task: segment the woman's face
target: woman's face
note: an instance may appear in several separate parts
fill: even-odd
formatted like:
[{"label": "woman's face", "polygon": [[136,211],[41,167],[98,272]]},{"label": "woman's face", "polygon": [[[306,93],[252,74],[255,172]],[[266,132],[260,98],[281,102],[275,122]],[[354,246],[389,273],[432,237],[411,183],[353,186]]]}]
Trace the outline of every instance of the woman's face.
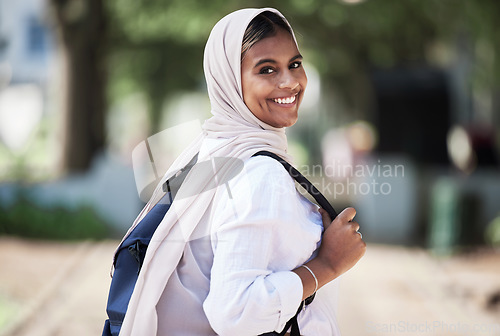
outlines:
[{"label": "woman's face", "polygon": [[263,39],[252,46],[246,53],[242,61],[242,84],[243,98],[246,105],[257,118],[270,125],[278,128],[292,126],[297,121],[299,108],[307,83],[307,78],[302,65],[302,58],[292,37],[287,31],[281,28],[277,28],[277,32],[272,36]]}]

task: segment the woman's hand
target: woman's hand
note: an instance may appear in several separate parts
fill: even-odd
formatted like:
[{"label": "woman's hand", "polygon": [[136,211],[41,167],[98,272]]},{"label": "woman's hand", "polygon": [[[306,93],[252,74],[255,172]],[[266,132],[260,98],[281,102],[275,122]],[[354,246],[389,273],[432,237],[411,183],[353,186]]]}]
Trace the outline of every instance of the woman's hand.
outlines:
[{"label": "woman's hand", "polygon": [[322,216],[325,230],[323,236],[322,242],[316,259],[323,265],[331,276],[335,278],[346,272],[355,265],[364,254],[366,250],[366,244],[357,232],[359,228],[359,224],[353,220],[357,211],[353,208],[346,208],[332,221],[327,212],[323,209],[318,209]]},{"label": "woman's hand", "polygon": [[355,208],[346,208],[332,222],[326,210],[319,209],[322,217],[325,230],[320,248],[317,257],[305,264],[311,271],[314,275],[310,274],[309,270],[303,267],[299,267],[293,270],[301,278],[303,286],[303,299],[313,294],[315,291],[353,267],[364,254],[366,250],[366,245],[357,232],[360,225],[352,220],[356,213]]}]

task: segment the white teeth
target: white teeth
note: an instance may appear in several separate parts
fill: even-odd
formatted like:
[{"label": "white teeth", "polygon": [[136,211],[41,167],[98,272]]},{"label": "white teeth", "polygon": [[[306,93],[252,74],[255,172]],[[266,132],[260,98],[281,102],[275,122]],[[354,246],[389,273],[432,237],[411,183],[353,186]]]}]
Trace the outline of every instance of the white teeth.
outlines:
[{"label": "white teeth", "polygon": [[296,98],[296,96],[291,96],[293,97],[282,98],[278,98],[273,100],[279,104],[289,104],[294,102]]}]

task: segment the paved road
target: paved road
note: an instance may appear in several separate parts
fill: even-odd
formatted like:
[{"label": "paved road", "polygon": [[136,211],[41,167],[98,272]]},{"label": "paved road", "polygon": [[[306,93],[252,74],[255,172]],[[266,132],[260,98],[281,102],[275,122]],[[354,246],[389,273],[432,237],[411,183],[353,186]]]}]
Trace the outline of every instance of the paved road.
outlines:
[{"label": "paved road", "polygon": [[[340,283],[339,322],[344,336],[393,335],[500,335],[500,308],[494,305],[490,309],[486,309],[488,298],[494,293],[500,291],[500,253],[483,253],[441,260],[433,258],[424,250],[374,245],[369,245],[367,254],[357,266],[343,276]],[[99,335],[105,318],[104,308],[110,280],[109,275],[110,259],[116,245],[116,241],[73,243],[49,243],[0,238],[0,314],[4,315],[0,320],[0,336],[54,336],[65,335],[80,336]]]}]

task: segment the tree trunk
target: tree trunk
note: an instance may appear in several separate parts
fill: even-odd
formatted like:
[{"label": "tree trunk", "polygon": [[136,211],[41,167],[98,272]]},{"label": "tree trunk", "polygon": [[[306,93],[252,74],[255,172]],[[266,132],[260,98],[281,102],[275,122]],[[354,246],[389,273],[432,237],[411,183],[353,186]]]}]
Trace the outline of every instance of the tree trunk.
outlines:
[{"label": "tree trunk", "polygon": [[65,78],[64,99],[63,137],[61,167],[64,172],[80,172],[88,169],[95,154],[104,149],[105,139],[104,115],[106,107],[105,90],[105,66],[106,18],[102,0],[51,0],[56,15],[60,39],[66,66],[64,73]]}]

